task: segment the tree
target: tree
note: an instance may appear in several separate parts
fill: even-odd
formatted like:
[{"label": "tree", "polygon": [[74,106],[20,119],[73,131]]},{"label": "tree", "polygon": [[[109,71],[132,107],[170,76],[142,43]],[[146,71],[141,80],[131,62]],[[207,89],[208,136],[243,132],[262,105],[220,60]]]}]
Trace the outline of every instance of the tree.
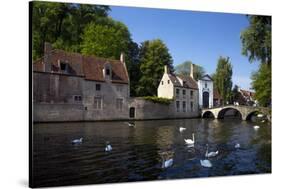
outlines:
[{"label": "tree", "polygon": [[103,20],[103,23],[96,23],[94,22],[87,25],[83,32],[81,50],[82,54],[87,55],[94,55],[100,57],[118,59],[120,58],[120,54],[123,52],[128,55],[130,41],[132,41],[128,28],[122,23],[109,18]]},{"label": "tree", "polygon": [[269,65],[265,64],[261,64],[258,71],[253,73],[251,79],[252,79],[252,83],[251,83],[254,90],[256,91],[255,96],[254,98],[258,101],[259,105],[263,106],[267,106],[270,105],[271,101],[271,68]]},{"label": "tree", "polygon": [[[191,61],[186,61],[181,64],[177,65],[175,68],[176,73],[180,75],[188,75],[189,77],[190,73],[190,69],[192,63],[193,64]],[[194,64],[194,70],[193,69],[194,75],[194,79],[197,80],[201,78],[205,73],[205,72],[204,68],[198,65]]]},{"label": "tree", "polygon": [[256,16],[252,15],[247,17],[249,18],[250,26],[243,31],[241,35],[242,47],[242,54],[246,56],[248,56],[250,62],[252,62],[256,60],[260,60],[263,63],[271,64],[271,16]]},{"label": "tree", "polygon": [[253,73],[251,78],[252,80],[252,88],[256,91],[255,98],[261,106],[268,106],[271,102],[271,29],[272,31],[271,24],[271,16],[248,16],[250,24],[250,26],[244,30],[241,35],[242,45],[243,46],[242,50],[242,54],[248,57],[251,62],[255,60],[260,61],[259,70]]},{"label": "tree", "polygon": [[50,42],[56,48],[63,49],[69,51],[80,52],[81,35],[83,30],[85,26],[91,22],[98,22],[102,18],[106,18],[110,9],[108,6],[92,5],[84,5],[69,3],[45,2],[39,2],[37,1],[32,3],[32,44],[33,60],[43,56],[44,46],[44,42]]},{"label": "tree", "polygon": [[225,58],[226,57],[220,57],[218,60],[216,71],[214,75],[213,74],[214,84],[214,88],[216,88],[223,99],[223,103],[224,105],[226,101],[231,101],[231,97],[232,81],[232,66],[230,62],[229,57]]},{"label": "tree", "polygon": [[173,65],[173,61],[168,49],[164,43],[159,39],[149,41],[145,41],[141,43],[140,52],[140,72],[141,76],[136,91],[138,96],[150,96],[157,95],[157,88],[162,77],[164,70],[164,65],[167,65],[170,71],[173,72],[174,70]]}]

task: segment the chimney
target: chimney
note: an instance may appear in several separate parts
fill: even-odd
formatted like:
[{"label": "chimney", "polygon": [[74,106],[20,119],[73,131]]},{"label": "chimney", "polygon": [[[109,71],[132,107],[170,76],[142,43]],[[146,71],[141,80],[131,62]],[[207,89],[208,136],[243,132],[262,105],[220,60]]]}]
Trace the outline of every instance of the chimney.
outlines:
[{"label": "chimney", "polygon": [[51,43],[45,42],[44,45],[44,55],[48,54],[52,51],[52,47]]},{"label": "chimney", "polygon": [[51,72],[51,55],[52,47],[51,43],[45,42],[44,45],[44,72]]},{"label": "chimney", "polygon": [[190,77],[193,78],[194,78],[193,71],[194,73],[194,66],[191,62],[190,69]]},{"label": "chimney", "polygon": [[123,63],[125,63],[125,54],[122,52],[120,55],[120,61]]},{"label": "chimney", "polygon": [[164,67],[164,73],[167,74],[168,74],[168,66],[166,64]]}]

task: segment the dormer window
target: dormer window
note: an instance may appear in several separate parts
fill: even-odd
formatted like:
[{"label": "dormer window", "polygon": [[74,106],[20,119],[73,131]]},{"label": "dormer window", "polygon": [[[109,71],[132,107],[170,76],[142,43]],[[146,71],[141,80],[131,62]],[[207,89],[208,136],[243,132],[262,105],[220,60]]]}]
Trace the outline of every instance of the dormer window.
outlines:
[{"label": "dormer window", "polygon": [[164,81],[161,81],[162,86],[164,83]]},{"label": "dormer window", "polygon": [[61,63],[60,66],[60,68],[62,71],[66,71],[67,64],[65,63]]},{"label": "dormer window", "polygon": [[111,64],[110,63],[106,63],[104,66],[103,73],[105,79],[107,80],[111,80],[112,78],[112,71]]},{"label": "dormer window", "polygon": [[170,84],[170,80],[168,80],[168,84]]},{"label": "dormer window", "polygon": [[110,76],[110,69],[108,67],[106,70],[106,75],[109,76]]},{"label": "dormer window", "polygon": [[186,81],[183,81],[183,85],[186,85]]}]

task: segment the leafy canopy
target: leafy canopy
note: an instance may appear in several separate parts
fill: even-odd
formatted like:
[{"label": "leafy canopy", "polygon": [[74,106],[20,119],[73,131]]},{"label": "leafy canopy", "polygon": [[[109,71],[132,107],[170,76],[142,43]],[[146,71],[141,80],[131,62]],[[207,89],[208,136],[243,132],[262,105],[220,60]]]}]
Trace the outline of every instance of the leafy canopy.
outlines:
[{"label": "leafy canopy", "polygon": [[141,74],[139,81],[136,91],[137,91],[137,95],[142,96],[153,96],[157,95],[157,88],[164,72],[164,65],[167,65],[170,71],[172,72],[174,71],[173,66],[173,61],[168,49],[162,40],[158,39],[154,39],[156,40],[145,41],[141,43],[140,52],[139,58],[140,58],[139,62],[140,66],[140,76]]},{"label": "leafy canopy", "polygon": [[271,17],[269,16],[255,16],[253,15],[248,17],[250,23],[249,27],[244,30],[241,35],[242,47],[242,54],[246,56],[248,56],[250,62],[252,62],[256,60],[260,60],[263,63],[271,64]]},{"label": "leafy canopy", "polygon": [[232,81],[232,67],[229,57],[220,57],[218,60],[216,71],[214,75],[213,74],[214,84],[214,88],[216,88],[223,99],[223,105],[226,101],[230,101],[231,99]]},{"label": "leafy canopy", "polygon": [[271,101],[271,68],[269,65],[265,64],[261,64],[258,71],[253,73],[251,78],[252,80],[252,86],[255,91],[256,91],[254,99],[258,100],[259,105],[263,106],[267,106],[270,105]]}]

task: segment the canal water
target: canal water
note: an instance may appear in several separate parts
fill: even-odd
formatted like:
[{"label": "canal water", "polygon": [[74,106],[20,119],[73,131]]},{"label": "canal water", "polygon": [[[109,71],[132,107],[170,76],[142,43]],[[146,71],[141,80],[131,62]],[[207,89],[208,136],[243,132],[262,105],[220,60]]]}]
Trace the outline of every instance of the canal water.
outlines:
[{"label": "canal water", "polygon": [[[178,120],[135,121],[135,127],[130,127],[124,122],[90,122],[35,124],[33,126],[33,176],[34,186],[50,186],[105,183],[173,179],[203,177],[233,175],[267,173],[271,173],[271,125],[268,123],[257,123],[242,121],[235,119],[214,120],[212,119],[182,119]],[[209,151],[220,151],[217,156],[209,159],[213,166],[210,168],[201,167],[200,160],[205,159],[206,143],[209,147]],[[173,158],[173,166],[163,169],[162,167],[162,157]],[[195,144],[193,149],[185,145],[184,139],[191,138],[193,132],[195,136]],[[83,143],[79,145],[72,145],[71,140],[83,137]],[[111,152],[105,152],[106,141],[109,141],[113,149]],[[252,127],[257,124],[261,127],[257,131]],[[184,127],[187,129],[181,133],[179,131],[179,127]],[[240,149],[235,148],[236,143],[240,143]]]}]

